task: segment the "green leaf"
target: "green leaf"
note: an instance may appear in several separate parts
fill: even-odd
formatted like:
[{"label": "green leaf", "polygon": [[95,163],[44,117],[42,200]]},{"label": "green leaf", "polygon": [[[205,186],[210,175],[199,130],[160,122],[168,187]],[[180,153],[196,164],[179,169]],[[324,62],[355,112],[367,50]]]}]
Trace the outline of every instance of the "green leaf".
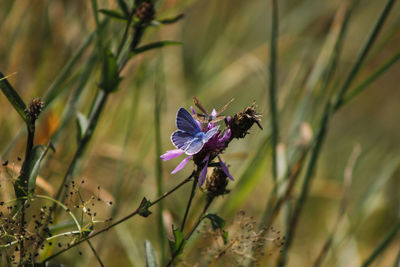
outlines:
[{"label": "green leaf", "polygon": [[8,81],[6,77],[0,72],[0,88],[9,101],[13,106],[14,108],[19,114],[23,120],[27,123],[29,123],[29,121],[25,112],[26,108],[26,106],[22,99]]},{"label": "green leaf", "polygon": [[214,231],[218,229],[223,229],[225,225],[225,220],[219,216],[215,214],[208,214],[204,216],[204,218],[208,218],[210,220],[212,228]]},{"label": "green leaf", "polygon": [[151,214],[153,213],[147,209],[151,206],[151,202],[149,201],[144,197],[141,202],[139,207],[139,211],[138,214],[143,217],[147,217]]},{"label": "green leaf", "polygon": [[176,16],[171,18],[168,18],[160,20],[153,20],[151,23],[151,25],[155,26],[164,25],[172,24],[177,22],[183,18],[184,16],[184,14],[180,14]]},{"label": "green leaf", "polygon": [[113,19],[115,19],[121,21],[126,21],[127,19],[126,15],[123,14],[115,10],[104,9],[100,9],[99,12]]},{"label": "green leaf", "polygon": [[145,248],[146,260],[146,267],[158,267],[157,260],[155,253],[150,241],[149,240],[145,240],[145,245],[144,243]]},{"label": "green leaf", "polygon": [[[40,166],[40,163],[44,157],[47,151],[43,145],[39,145],[34,147],[31,152],[29,158],[23,163],[20,176],[18,178],[14,186],[15,191],[17,197],[22,197],[26,196],[30,193],[34,192],[36,184],[36,180]],[[26,189],[28,190],[26,193]]]},{"label": "green leaf", "polygon": [[177,228],[176,229],[174,225],[172,225],[173,234],[174,236],[174,240],[168,240],[169,242],[171,253],[172,255],[176,255],[177,256],[182,253],[184,245],[185,245],[186,241],[182,232]]},{"label": "green leaf", "polygon": [[215,214],[208,214],[204,216],[204,218],[208,218],[210,220],[213,231],[220,230],[221,230],[221,236],[225,245],[228,241],[228,232],[223,229],[224,228],[226,223],[224,219],[219,216]]},{"label": "green leaf", "polygon": [[40,163],[43,159],[47,151],[43,145],[39,145],[35,147],[34,147],[29,158],[28,163],[29,178],[28,183],[28,192],[30,193],[34,191],[35,190],[36,182],[36,178],[37,178],[40,166]]},{"label": "green leaf", "polygon": [[132,57],[138,54],[154,49],[161,48],[166,46],[177,45],[182,45],[182,42],[172,41],[160,41],[158,42],[157,42],[145,45],[135,49],[131,54],[130,57]]},{"label": "green leaf", "polygon": [[123,12],[126,18],[127,17],[129,16],[129,9],[127,5],[124,0],[118,0],[117,2],[120,8]]},{"label": "green leaf", "polygon": [[119,76],[119,71],[116,57],[113,55],[111,51],[107,49],[104,53],[101,82],[100,81],[99,87],[108,92],[115,92],[118,88],[118,84],[120,83],[121,79]]},{"label": "green leaf", "polygon": [[78,111],[76,115],[77,119],[78,132],[77,136],[78,142],[81,140],[85,133],[87,129],[89,124],[88,120],[85,115],[79,112]]},{"label": "green leaf", "polygon": [[221,236],[225,245],[228,243],[228,239],[229,233],[227,231],[223,231]]}]

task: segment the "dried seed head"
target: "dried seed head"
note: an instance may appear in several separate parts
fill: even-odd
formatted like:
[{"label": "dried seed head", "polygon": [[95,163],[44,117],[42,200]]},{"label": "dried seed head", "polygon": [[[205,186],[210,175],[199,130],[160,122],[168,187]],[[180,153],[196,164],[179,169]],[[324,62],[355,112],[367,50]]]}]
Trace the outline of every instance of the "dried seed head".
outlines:
[{"label": "dried seed head", "polygon": [[221,195],[223,195],[228,193],[231,192],[225,188],[228,184],[228,178],[224,171],[219,167],[213,169],[213,172],[211,176],[207,181],[206,185],[206,189],[209,196],[214,197]]},{"label": "dried seed head", "polygon": [[135,15],[141,22],[146,23],[147,23],[154,19],[155,11],[153,3],[150,1],[144,1],[138,6],[136,10]]},{"label": "dried seed head", "polygon": [[28,108],[28,114],[31,119],[31,120],[35,121],[38,117],[41,112],[44,105],[44,102],[39,98],[34,98],[31,102]]},{"label": "dried seed head", "polygon": [[239,113],[234,115],[234,117],[229,120],[227,120],[227,123],[232,132],[231,137],[232,138],[244,138],[248,132],[248,131],[253,125],[255,123],[260,127],[258,128],[263,129],[260,123],[260,120],[261,114],[257,113],[256,110],[256,106],[254,102],[252,105],[246,108],[242,111]]}]

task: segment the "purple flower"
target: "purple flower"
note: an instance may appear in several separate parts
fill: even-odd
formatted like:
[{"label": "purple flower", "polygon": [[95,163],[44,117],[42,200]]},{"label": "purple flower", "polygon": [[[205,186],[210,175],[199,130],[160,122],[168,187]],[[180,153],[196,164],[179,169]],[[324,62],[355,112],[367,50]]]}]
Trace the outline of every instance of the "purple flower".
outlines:
[{"label": "purple flower", "polygon": [[[228,127],[228,129],[224,131],[219,130],[202,146],[201,150],[194,154],[189,153],[182,149],[176,149],[167,151],[165,154],[161,155],[161,160],[166,161],[175,158],[183,154],[189,155],[181,161],[178,165],[170,174],[174,174],[178,172],[183,169],[189,160],[193,158],[194,161],[200,171],[198,185],[200,188],[204,183],[206,178],[208,165],[213,159],[218,158],[219,163],[224,173],[232,180],[234,180],[232,176],[231,176],[227,167],[220,157],[219,155],[224,151],[228,144],[231,139],[231,131]],[[215,128],[216,127],[215,123],[209,123],[202,125],[200,121],[195,120],[201,130],[201,132],[206,133]],[[210,116],[216,116],[216,112],[214,108]],[[196,114],[195,110],[191,106],[192,113]]]}]

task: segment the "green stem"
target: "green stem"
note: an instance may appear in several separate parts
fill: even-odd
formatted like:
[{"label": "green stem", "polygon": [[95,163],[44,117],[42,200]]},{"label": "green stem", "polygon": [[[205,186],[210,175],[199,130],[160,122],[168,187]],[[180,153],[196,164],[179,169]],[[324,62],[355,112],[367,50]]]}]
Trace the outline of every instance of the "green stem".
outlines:
[{"label": "green stem", "polygon": [[393,267],[397,267],[400,266],[400,248],[399,251],[395,260]]},{"label": "green stem", "polygon": [[192,203],[192,201],[195,195],[198,181],[198,176],[196,173],[195,178],[193,181],[191,192],[187,205],[183,219],[181,226],[181,231],[183,232],[187,217],[189,213],[190,208]]},{"label": "green stem", "polygon": [[[155,90],[155,111],[154,109],[155,117],[155,140],[156,160],[155,158],[156,170],[157,194],[161,195],[163,191],[162,170],[162,162],[160,156],[158,156],[162,154],[161,143],[161,132],[160,128],[161,122],[161,110],[162,99],[160,95],[161,94],[159,86],[156,83]],[[157,220],[158,226],[158,230],[160,246],[161,254],[161,263],[164,263],[166,260],[165,238],[165,234],[163,218],[163,203],[161,202],[158,206]]]},{"label": "green stem", "polygon": [[372,253],[363,263],[361,266],[362,267],[366,267],[370,265],[376,258],[378,256],[384,251],[393,240],[396,236],[397,234],[400,230],[400,219],[392,230],[386,237],[378,246]]},{"label": "green stem", "polygon": [[277,148],[279,136],[277,107],[276,88],[277,66],[277,46],[278,24],[278,5],[277,0],[271,0],[272,13],[271,16],[271,30],[270,53],[270,68],[269,91],[269,98],[271,121],[271,131],[272,153],[272,167],[273,181],[276,182],[277,180]]},{"label": "green stem", "polygon": [[204,216],[209,207],[213,201],[215,199],[212,197],[208,199],[206,204],[203,210],[196,223],[192,229],[189,233],[185,238],[185,240],[188,240],[192,235],[195,231],[201,222],[204,218]]},{"label": "green stem", "polygon": [[88,127],[83,136],[79,142],[78,147],[70,164],[57,193],[55,199],[62,199],[62,203],[66,197],[63,193],[65,189],[64,185],[68,185],[72,181],[75,169],[77,164],[80,160],[90,140],[97,125],[98,119],[106,103],[109,93],[99,88],[93,107],[92,112],[89,118],[89,123]]},{"label": "green stem", "polygon": [[389,69],[390,67],[400,59],[400,51],[396,53],[386,62],[372,74],[355,88],[352,91],[345,95],[344,99],[341,104],[342,105],[346,104],[358,95],[365,89],[373,82]]},{"label": "green stem", "polygon": [[375,41],[377,37],[393,6],[396,0],[388,0],[386,4],[384,9],[381,14],[373,29],[363,47],[350,73],[345,81],[336,98],[334,102],[332,108],[334,112],[341,107],[344,100],[344,97],[347,91],[354,80],[360,69],[362,64]]},{"label": "green stem", "polygon": [[[28,116],[27,127],[28,134],[27,137],[27,143],[26,147],[25,158],[21,169],[20,174],[14,186],[16,195],[19,198],[25,196],[27,196],[28,192],[28,182],[30,174],[28,166],[34,144],[35,122],[36,118],[32,118],[32,115]],[[21,210],[20,225],[19,234],[21,238],[19,245],[20,245],[20,266],[24,265],[24,260],[25,250],[24,246],[25,226],[25,200],[21,198],[19,205],[21,206]]]},{"label": "green stem", "polygon": [[[192,235],[200,224],[204,218],[204,216],[209,207],[214,199],[214,197],[209,197],[211,198],[208,198],[205,206],[202,212],[198,218],[196,223],[195,224],[192,228],[190,232],[186,235],[185,240],[185,241],[189,240]],[[169,261],[166,266],[167,267],[171,266],[175,260],[178,255],[180,254],[184,244],[186,243],[184,242],[182,242],[180,246],[177,250],[177,252],[172,255]]]},{"label": "green stem", "polygon": [[82,231],[81,227],[77,219],[73,213],[71,212],[69,208],[59,201],[48,196],[44,195],[35,195],[35,198],[43,199],[48,200],[54,203],[54,204],[59,206],[67,212],[71,217],[75,223],[79,231],[79,232],[83,232]]},{"label": "green stem", "polygon": [[293,239],[301,212],[307,198],[319,154],[324,140],[331,116],[342,106],[343,99],[349,87],[358,73],[362,64],[380,31],[388,15],[394,4],[395,0],[388,0],[369,37],[365,43],[355,63],[348,76],[332,104],[328,103],[325,109],[315,141],[314,147],[313,147],[310,160],[307,168],[300,195],[295,205],[294,212],[291,218],[287,236],[286,237],[286,241],[281,255],[278,260],[278,266],[282,267],[286,265],[288,251],[292,243]]},{"label": "green stem", "polygon": [[132,9],[129,15],[127,24],[126,25],[124,31],[123,36],[117,51],[116,57],[118,60],[118,58],[121,54],[123,48],[125,44],[128,37],[129,29],[130,31],[130,26],[132,22],[133,15],[135,11],[135,9]]},{"label": "green stem", "polygon": [[322,118],[321,125],[316,137],[316,141],[313,147],[310,160],[307,166],[306,172],[301,191],[299,198],[296,203],[293,215],[291,217],[285,244],[281,255],[278,260],[278,266],[282,267],[286,264],[287,256],[288,251],[292,243],[295,232],[301,212],[307,197],[314,171],[317,161],[325,136],[329,122],[330,116],[329,116],[331,108],[329,102],[325,109],[324,117]]}]

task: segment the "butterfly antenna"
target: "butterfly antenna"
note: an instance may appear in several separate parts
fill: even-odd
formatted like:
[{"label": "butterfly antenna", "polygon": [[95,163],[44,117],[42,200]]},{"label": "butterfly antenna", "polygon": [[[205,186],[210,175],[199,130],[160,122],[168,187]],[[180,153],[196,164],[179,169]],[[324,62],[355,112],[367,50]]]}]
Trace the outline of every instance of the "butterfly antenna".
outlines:
[{"label": "butterfly antenna", "polygon": [[234,98],[232,99],[220,109],[217,113],[217,115],[218,115],[225,111],[226,109],[235,99]]}]

